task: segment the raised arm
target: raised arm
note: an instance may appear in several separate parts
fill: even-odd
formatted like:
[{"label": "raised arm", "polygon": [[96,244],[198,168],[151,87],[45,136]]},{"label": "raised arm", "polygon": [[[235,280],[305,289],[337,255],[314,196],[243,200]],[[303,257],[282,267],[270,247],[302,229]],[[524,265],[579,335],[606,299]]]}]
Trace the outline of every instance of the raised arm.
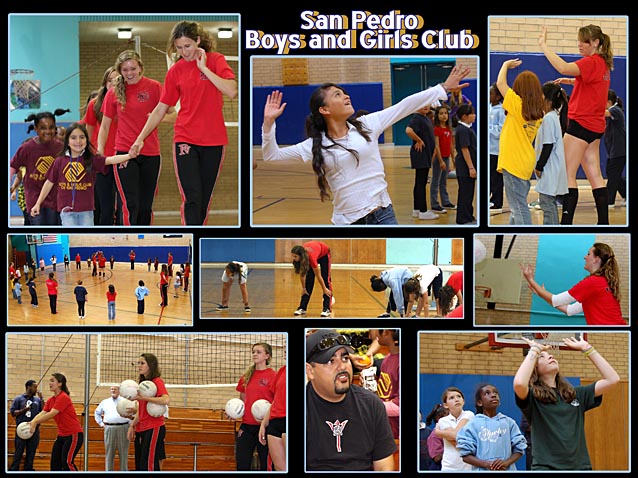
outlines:
[{"label": "raised arm", "polygon": [[232,99],[236,98],[238,91],[236,79],[225,79],[219,76],[210,70],[206,64],[207,58],[205,50],[199,47],[198,51],[199,55],[197,61],[197,65],[199,69],[215,87],[228,97]]},{"label": "raised arm", "polygon": [[276,90],[268,95],[264,109],[263,131],[265,133],[269,133],[275,121],[283,112],[287,104],[288,103],[282,102],[283,96],[282,92]]},{"label": "raised arm", "polygon": [[615,370],[598,351],[585,340],[581,337],[578,339],[572,338],[564,338],[563,341],[570,349],[578,350],[588,357],[599,372],[601,376],[600,380],[596,381],[595,388],[595,396],[599,396],[617,385],[620,380],[618,373]]},{"label": "raised arm", "polygon": [[509,69],[515,68],[521,65],[522,61],[518,59],[512,59],[508,60],[505,60],[502,65],[497,76],[496,85],[500,93],[504,98],[509,88],[507,81],[507,73]]},{"label": "raised arm", "polygon": [[552,50],[546,45],[547,33],[547,27],[543,26],[539,38],[539,45],[545,56],[552,66],[562,75],[579,76],[580,72],[578,65],[575,62],[569,63],[561,58]]},{"label": "raised arm", "polygon": [[522,338],[530,347],[514,377],[513,384],[514,391],[516,396],[521,399],[526,399],[529,393],[529,382],[537,361],[542,351],[547,350],[551,347],[546,344],[541,344],[523,337]]}]

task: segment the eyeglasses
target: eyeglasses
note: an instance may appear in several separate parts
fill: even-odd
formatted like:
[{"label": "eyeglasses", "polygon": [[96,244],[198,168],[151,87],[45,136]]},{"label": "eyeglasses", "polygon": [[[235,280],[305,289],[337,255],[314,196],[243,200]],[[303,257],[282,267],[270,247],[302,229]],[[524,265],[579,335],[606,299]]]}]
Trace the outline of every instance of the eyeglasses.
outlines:
[{"label": "eyeglasses", "polygon": [[331,348],[338,345],[350,345],[350,341],[349,338],[343,335],[339,335],[334,337],[325,337],[313,347],[309,355],[310,356],[314,355],[314,354]]}]

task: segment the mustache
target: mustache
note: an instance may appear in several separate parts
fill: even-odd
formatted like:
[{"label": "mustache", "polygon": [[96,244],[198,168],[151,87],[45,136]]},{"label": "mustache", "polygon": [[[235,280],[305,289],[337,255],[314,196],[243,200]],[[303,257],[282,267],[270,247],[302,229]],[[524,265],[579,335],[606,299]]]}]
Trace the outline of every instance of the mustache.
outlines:
[{"label": "mustache", "polygon": [[351,377],[351,376],[349,372],[345,371],[341,372],[340,372],[335,376],[335,380],[337,380],[341,375],[345,375],[350,381]]}]

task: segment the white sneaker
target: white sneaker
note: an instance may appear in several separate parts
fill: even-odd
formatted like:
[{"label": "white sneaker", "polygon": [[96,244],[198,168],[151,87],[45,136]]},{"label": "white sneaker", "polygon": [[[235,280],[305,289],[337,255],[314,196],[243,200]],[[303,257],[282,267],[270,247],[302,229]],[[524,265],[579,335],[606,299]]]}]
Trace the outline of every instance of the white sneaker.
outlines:
[{"label": "white sneaker", "polygon": [[298,316],[301,315],[306,315],[306,310],[300,308],[295,311],[294,310],[294,315]]},{"label": "white sneaker", "polygon": [[320,316],[323,317],[330,317],[331,313],[332,312],[328,309],[324,309],[321,313]]},{"label": "white sneaker", "polygon": [[429,210],[424,213],[419,212],[418,217],[418,219],[423,220],[435,220],[439,218],[438,214],[436,214]]},{"label": "white sneaker", "polygon": [[416,217],[415,218],[419,216],[420,211],[418,210],[413,210],[412,213],[412,217]]},{"label": "white sneaker", "polygon": [[608,204],[608,209],[613,209],[615,208],[615,204]]}]

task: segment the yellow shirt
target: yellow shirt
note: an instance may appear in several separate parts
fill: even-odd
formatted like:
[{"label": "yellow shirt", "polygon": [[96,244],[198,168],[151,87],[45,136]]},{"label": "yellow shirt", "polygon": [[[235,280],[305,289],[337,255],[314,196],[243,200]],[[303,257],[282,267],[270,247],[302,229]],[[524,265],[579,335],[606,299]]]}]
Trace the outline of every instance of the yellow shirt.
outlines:
[{"label": "yellow shirt", "polygon": [[536,157],[533,143],[542,119],[529,122],[522,117],[522,99],[510,87],[505,96],[503,105],[506,115],[500,138],[497,171],[505,170],[509,173],[523,180],[530,180],[536,163]]}]

